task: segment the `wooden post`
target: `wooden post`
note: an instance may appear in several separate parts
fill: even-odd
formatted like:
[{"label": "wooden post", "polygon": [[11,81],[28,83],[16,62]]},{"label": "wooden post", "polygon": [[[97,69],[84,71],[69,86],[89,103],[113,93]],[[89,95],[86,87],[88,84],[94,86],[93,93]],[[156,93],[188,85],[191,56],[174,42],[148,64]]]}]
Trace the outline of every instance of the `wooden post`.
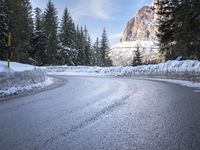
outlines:
[{"label": "wooden post", "polygon": [[11,35],[12,37],[11,32],[11,16],[9,16],[9,27],[8,40],[8,52],[7,61],[8,63],[7,64],[9,69],[10,67],[11,53]]}]

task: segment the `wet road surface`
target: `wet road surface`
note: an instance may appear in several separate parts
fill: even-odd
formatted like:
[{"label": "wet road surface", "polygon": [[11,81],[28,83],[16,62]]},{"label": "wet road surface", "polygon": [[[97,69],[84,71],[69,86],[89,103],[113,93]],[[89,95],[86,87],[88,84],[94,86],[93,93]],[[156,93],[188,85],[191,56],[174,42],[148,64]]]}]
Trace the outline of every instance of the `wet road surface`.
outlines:
[{"label": "wet road surface", "polygon": [[147,80],[131,79],[108,77],[86,77],[64,76],[62,77],[67,83],[61,87],[35,94],[0,102],[0,150],[93,150],[97,150],[101,149],[110,150],[178,150],[200,150],[200,93],[195,91],[195,89],[183,87],[175,84]]}]

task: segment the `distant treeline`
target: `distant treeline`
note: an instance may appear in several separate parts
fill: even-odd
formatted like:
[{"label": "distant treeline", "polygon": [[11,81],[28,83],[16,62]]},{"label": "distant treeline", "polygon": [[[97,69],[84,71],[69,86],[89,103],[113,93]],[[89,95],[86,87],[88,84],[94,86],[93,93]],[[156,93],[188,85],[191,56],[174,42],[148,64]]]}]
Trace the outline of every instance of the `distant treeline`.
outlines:
[{"label": "distant treeline", "polygon": [[72,65],[90,65],[107,66],[111,65],[111,61],[108,59],[107,52],[109,48],[109,43],[107,35],[105,28],[104,27],[103,32],[101,38],[97,38],[93,45],[86,26],[75,25],[71,16],[67,8],[64,9],[63,15],[60,21],[58,21],[57,11],[54,4],[50,0],[47,5],[46,9],[43,11],[39,8],[35,8],[33,12],[32,6],[30,0],[0,0],[0,59],[7,60],[8,43],[8,39],[9,25],[11,25],[12,37],[11,36],[12,52],[12,61],[27,63],[34,63],[37,65],[65,65],[63,64]]}]

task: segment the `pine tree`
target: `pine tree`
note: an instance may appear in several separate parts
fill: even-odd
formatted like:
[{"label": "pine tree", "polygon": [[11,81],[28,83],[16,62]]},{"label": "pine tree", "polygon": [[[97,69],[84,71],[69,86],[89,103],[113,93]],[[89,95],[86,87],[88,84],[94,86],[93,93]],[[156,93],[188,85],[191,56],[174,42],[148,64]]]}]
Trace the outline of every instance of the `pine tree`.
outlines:
[{"label": "pine tree", "polygon": [[75,42],[75,26],[71,17],[69,13],[67,8],[65,8],[61,22],[60,29],[59,38],[62,45],[66,47],[73,48],[74,48]]},{"label": "pine tree", "polygon": [[199,28],[200,22],[199,16],[200,10],[200,2],[196,0],[185,0],[183,1],[178,3],[178,6],[175,13],[174,14],[176,22],[176,29],[174,33],[175,34],[176,46],[176,51],[177,55],[181,55],[182,56],[186,59],[192,58],[195,59],[199,59],[199,50],[200,46],[199,42],[200,40],[198,40],[200,37],[200,30],[199,32],[200,26]]},{"label": "pine tree", "polygon": [[105,29],[104,27],[103,32],[101,38],[101,43],[100,44],[101,48],[100,46],[101,52],[101,56],[103,61],[105,61],[106,55],[106,51],[109,47],[108,44],[109,46],[107,34]]},{"label": "pine tree", "polygon": [[43,24],[44,32],[47,38],[47,42],[46,55],[46,60],[47,64],[57,64],[58,58],[56,58],[57,54],[58,44],[58,39],[57,32],[58,24],[57,13],[56,9],[54,5],[50,0],[47,5],[47,8],[45,9],[44,16]]},{"label": "pine tree", "polygon": [[185,59],[188,55],[189,57],[189,53],[187,54],[185,53],[190,52],[186,50],[188,46],[187,47],[188,42],[186,42],[186,40],[189,41],[190,39],[190,35],[187,33],[189,32],[188,28],[186,24],[187,24],[187,20],[188,14],[190,17],[190,12],[188,12],[188,7],[189,9],[190,5],[189,3],[185,4],[182,2],[178,4],[176,8],[176,11],[173,12],[173,15],[172,15],[175,21],[175,29],[173,34],[174,34],[175,41],[176,41],[174,45],[175,45],[174,55],[177,57],[178,56],[183,56]]},{"label": "pine tree", "polygon": [[36,61],[38,65],[45,65],[47,62],[44,61],[47,60],[43,58],[46,58],[45,51],[46,51],[47,43],[47,37],[46,37],[42,27],[42,10],[39,8],[35,8],[35,25],[34,32],[31,39],[31,43],[32,49],[29,53],[29,57],[30,57]]},{"label": "pine tree", "polygon": [[133,61],[132,66],[137,66],[142,64],[142,56],[141,55],[139,46],[137,46],[137,48],[135,52],[135,54],[133,58]]},{"label": "pine tree", "polygon": [[7,49],[8,51],[7,47],[8,31],[9,18],[8,3],[7,4],[6,0],[0,0],[0,38],[1,36],[0,41],[0,59],[2,60],[6,60],[7,56]]},{"label": "pine tree", "polygon": [[11,18],[12,42],[13,59],[12,60],[21,62],[30,63],[30,61],[35,60],[38,65],[63,64],[74,65],[94,65],[106,66],[110,64],[108,57],[109,44],[106,32],[104,28],[101,41],[97,40],[94,47],[91,46],[91,39],[86,26],[84,27],[77,27],[75,30],[75,25],[67,9],[65,9],[61,22],[60,26],[59,35],[58,32],[58,23],[57,12],[55,7],[51,0],[49,1],[43,15],[41,9],[37,8],[35,10],[35,19],[33,23],[33,18],[32,8],[30,0],[0,0],[1,5],[0,6],[0,48],[0,59],[6,59],[7,51],[9,18]]},{"label": "pine tree", "polygon": [[86,65],[90,65],[91,63],[91,40],[89,35],[88,32],[86,25],[85,24],[84,31],[84,47],[85,57],[85,61]]},{"label": "pine tree", "polygon": [[80,33],[79,29],[79,25],[76,26],[75,35],[75,47],[74,48],[78,50],[79,46],[79,41],[80,43],[79,38],[79,33]]},{"label": "pine tree", "polygon": [[190,33],[191,34],[193,35],[192,39],[194,39],[192,43],[191,44],[191,48],[190,46],[189,51],[190,49],[192,50],[191,54],[191,58],[195,59],[200,60],[200,49],[199,51],[200,47],[200,1],[198,0],[193,0],[192,7],[192,13],[191,18],[193,19],[193,23],[191,29],[192,29]]},{"label": "pine tree", "polygon": [[42,10],[38,7],[37,6],[34,10],[35,16],[35,30],[37,31],[41,31],[42,29],[42,24],[43,26],[42,21]]},{"label": "pine tree", "polygon": [[101,56],[102,63],[101,66],[110,66],[111,64],[111,62],[108,57],[109,43],[109,41],[107,35],[106,30],[104,27],[103,32],[101,38],[100,44]]},{"label": "pine tree", "polygon": [[82,49],[81,42],[81,33],[79,25],[77,25],[76,30],[76,39],[75,37],[76,41],[75,39],[76,43],[76,47],[75,47],[78,51],[77,61],[77,65],[81,65],[82,63],[81,64],[81,59],[82,55],[81,57],[82,52],[81,47]]},{"label": "pine tree", "polygon": [[199,17],[200,11],[200,1],[196,0],[185,0],[181,1],[175,0],[157,0],[155,4],[158,8],[159,24],[159,30],[158,36],[160,40],[160,50],[165,56],[167,60],[170,59],[174,59],[179,56],[183,56],[183,58],[188,59],[200,59],[200,54],[199,50],[200,46],[200,39],[199,41],[200,35],[200,21]]},{"label": "pine tree", "polygon": [[155,1],[155,5],[157,8],[158,22],[159,24],[158,33],[157,35],[159,39],[160,45],[160,52],[164,54],[167,60],[169,59],[173,59],[176,57],[175,54],[174,50],[175,40],[174,36],[175,26],[175,22],[173,14],[175,10],[175,7],[173,2],[172,4],[172,0],[157,0]]},{"label": "pine tree", "polygon": [[61,22],[60,27],[59,33],[60,51],[58,55],[60,58],[58,59],[62,61],[59,61],[61,64],[74,65],[77,63],[75,57],[74,49],[76,44],[76,36],[75,25],[69,13],[67,8],[65,8]]},{"label": "pine tree", "polygon": [[[95,42],[91,47],[91,60],[90,58],[91,62],[92,67],[93,66],[98,65],[97,62],[98,64],[97,55],[97,47],[99,44],[98,43],[98,37]],[[97,46],[96,46],[96,45],[97,45]]]},{"label": "pine tree", "polygon": [[20,62],[28,62],[28,52],[31,48],[30,43],[30,38],[32,34],[33,30],[32,10],[32,7],[30,1],[31,0],[18,0],[14,1],[10,0],[5,1],[8,3],[8,11],[9,9],[8,15],[11,19],[12,40],[12,47],[13,55],[12,60]]},{"label": "pine tree", "polygon": [[103,65],[102,64],[102,57],[100,47],[99,38],[97,37],[95,42],[93,46],[93,61],[94,63],[92,64],[99,66]]},{"label": "pine tree", "polygon": [[77,39],[78,43],[77,41],[78,47],[77,46],[78,52],[78,58],[77,58],[79,66],[80,65],[86,65],[87,63],[85,51],[85,41],[86,41],[83,28],[81,25],[80,30],[77,31]]}]

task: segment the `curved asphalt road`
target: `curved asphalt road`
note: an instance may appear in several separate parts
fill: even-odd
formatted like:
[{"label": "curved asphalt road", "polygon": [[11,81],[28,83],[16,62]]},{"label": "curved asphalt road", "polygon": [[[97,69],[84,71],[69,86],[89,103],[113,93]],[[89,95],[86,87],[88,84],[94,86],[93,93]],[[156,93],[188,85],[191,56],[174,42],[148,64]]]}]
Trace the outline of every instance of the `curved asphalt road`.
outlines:
[{"label": "curved asphalt road", "polygon": [[0,102],[0,150],[52,150],[96,150],[100,149],[123,150],[178,150],[200,150],[200,94],[193,89],[182,87],[178,85],[155,81],[117,78],[111,77],[81,77],[67,76],[62,78],[66,79],[66,84],[58,88],[40,93]]}]

